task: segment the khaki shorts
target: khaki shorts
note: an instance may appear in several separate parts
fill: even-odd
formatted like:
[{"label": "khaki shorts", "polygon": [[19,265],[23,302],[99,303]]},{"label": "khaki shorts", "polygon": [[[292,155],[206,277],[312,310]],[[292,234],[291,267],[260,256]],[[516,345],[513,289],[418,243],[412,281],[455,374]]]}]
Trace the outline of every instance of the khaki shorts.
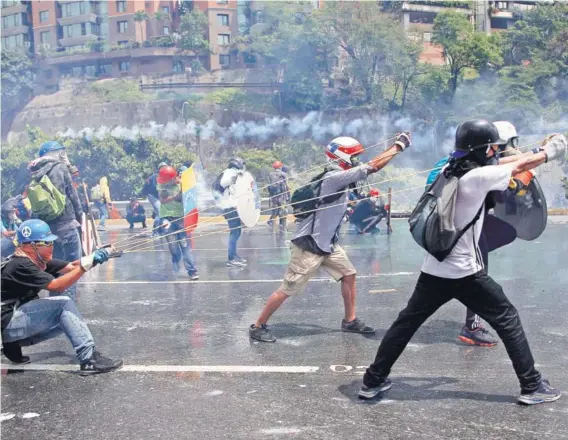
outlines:
[{"label": "khaki shorts", "polygon": [[316,272],[320,266],[326,270],[336,281],[340,281],[343,277],[357,274],[356,270],[352,264],[344,250],[339,246],[335,246],[334,251],[329,255],[322,256],[304,250],[292,243],[290,244],[291,254],[291,259],[279,290],[289,296],[301,294],[308,281]]}]

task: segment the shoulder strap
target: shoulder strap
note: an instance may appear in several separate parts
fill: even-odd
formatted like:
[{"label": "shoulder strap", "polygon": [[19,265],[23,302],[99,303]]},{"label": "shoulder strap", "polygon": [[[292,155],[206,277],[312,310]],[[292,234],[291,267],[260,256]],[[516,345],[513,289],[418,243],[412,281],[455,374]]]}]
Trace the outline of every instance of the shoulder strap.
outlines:
[{"label": "shoulder strap", "polygon": [[457,237],[455,241],[456,244],[463,235],[464,235],[466,231],[474,225],[480,217],[483,208],[485,204],[485,201],[484,201],[478,211],[474,218],[459,232]]}]

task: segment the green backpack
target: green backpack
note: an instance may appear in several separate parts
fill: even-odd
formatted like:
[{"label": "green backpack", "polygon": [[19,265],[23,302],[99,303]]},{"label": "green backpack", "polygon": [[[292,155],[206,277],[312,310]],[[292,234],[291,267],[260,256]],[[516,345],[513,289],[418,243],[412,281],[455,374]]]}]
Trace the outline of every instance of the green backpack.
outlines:
[{"label": "green backpack", "polygon": [[51,221],[61,216],[65,210],[66,200],[66,196],[57,189],[53,184],[53,183],[46,173],[39,181],[36,179],[32,179],[27,191],[28,199],[29,199],[34,216],[46,222]]}]

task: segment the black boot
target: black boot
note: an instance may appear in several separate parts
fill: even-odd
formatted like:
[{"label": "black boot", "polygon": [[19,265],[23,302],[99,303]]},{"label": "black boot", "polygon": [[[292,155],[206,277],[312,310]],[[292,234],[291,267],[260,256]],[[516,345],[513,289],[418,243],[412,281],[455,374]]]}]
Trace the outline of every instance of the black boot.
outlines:
[{"label": "black boot", "polygon": [[17,364],[25,364],[30,362],[30,357],[26,356],[23,356],[21,348],[19,342],[13,342],[9,343],[3,342],[3,353],[5,357],[9,359],[12,363]]}]

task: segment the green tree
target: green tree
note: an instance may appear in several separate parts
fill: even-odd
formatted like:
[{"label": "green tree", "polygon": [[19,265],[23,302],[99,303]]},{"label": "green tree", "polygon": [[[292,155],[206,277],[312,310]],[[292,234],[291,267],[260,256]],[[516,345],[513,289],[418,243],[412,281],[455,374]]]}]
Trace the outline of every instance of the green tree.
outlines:
[{"label": "green tree", "polygon": [[499,66],[502,62],[497,36],[489,36],[484,33],[474,31],[473,27],[463,14],[453,11],[443,11],[437,15],[434,22],[432,40],[436,44],[440,45],[443,49],[443,53],[448,63],[450,72],[449,99],[452,100],[455,95],[459,81],[465,68],[471,68],[481,71],[493,66]]},{"label": "green tree", "polygon": [[34,85],[34,73],[32,61],[24,51],[16,50],[7,50],[5,49],[1,51],[1,95],[2,117],[3,122],[10,119],[9,115],[13,115],[14,111],[22,107],[31,98]]},{"label": "green tree", "polygon": [[207,38],[208,24],[208,20],[205,14],[196,9],[193,10],[182,15],[179,30],[179,37],[177,41],[177,47],[182,51],[187,51],[193,54],[198,55],[210,52],[210,46]]},{"label": "green tree", "polygon": [[148,14],[143,10],[140,10],[135,12],[133,19],[137,24],[140,30],[142,41],[146,41],[146,21],[150,18]]}]

